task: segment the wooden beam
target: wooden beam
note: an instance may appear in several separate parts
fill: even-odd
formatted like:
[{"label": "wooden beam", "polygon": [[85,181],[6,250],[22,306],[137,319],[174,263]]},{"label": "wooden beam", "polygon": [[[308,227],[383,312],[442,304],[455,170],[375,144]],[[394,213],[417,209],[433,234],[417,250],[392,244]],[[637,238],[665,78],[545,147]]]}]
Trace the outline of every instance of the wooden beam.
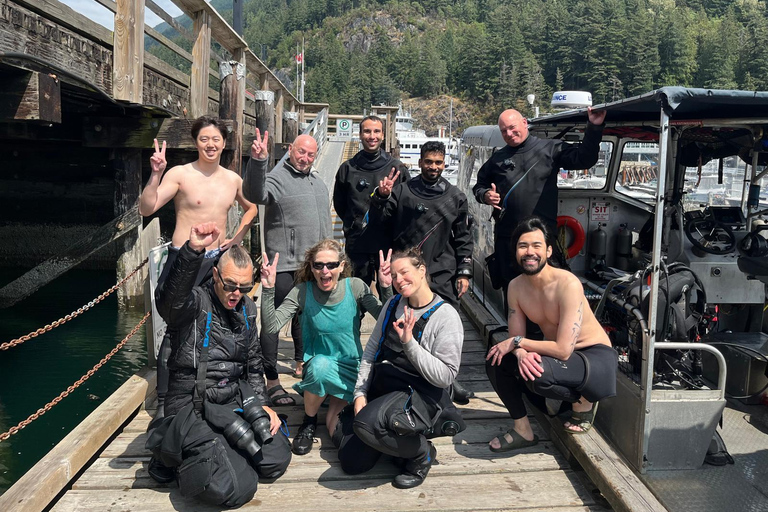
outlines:
[{"label": "wooden beam", "polygon": [[[144,28],[145,33],[177,54],[181,56],[192,63],[192,55],[161,33],[146,24]],[[163,12],[164,16],[159,16],[167,22],[172,22],[172,26],[178,30],[180,27],[183,31],[182,35],[191,42],[195,42],[190,33],[174,21],[172,17],[165,13],[155,4],[150,0],[145,0],[145,5],[151,9],[150,4]],[[95,0],[100,4],[117,15],[117,4],[115,0]]]},{"label": "wooden beam", "polygon": [[244,129],[245,87],[245,77],[246,73],[244,49],[238,49],[230,62],[221,64],[222,73],[219,113],[220,119],[229,119],[233,121],[233,131],[229,134],[227,146],[229,153],[229,161],[221,164],[240,175],[242,174],[242,157],[243,149],[242,144]]},{"label": "wooden beam", "polygon": [[[114,196],[114,215],[119,216],[137,207],[142,187],[142,156],[141,149],[133,148],[113,149],[110,153],[110,164],[114,172],[115,183]],[[141,240],[142,223],[140,222],[135,228],[118,242],[119,252],[117,264],[117,280],[121,281],[141,263],[147,255],[142,253]],[[143,305],[144,288],[143,284],[147,274],[145,267],[117,290],[118,306],[125,308]]]},{"label": "wooden beam", "polygon": [[[196,148],[190,132],[194,119],[187,119],[172,118],[168,119],[164,119],[159,131],[156,136],[159,140],[165,140],[168,148],[173,149],[188,149],[192,150]],[[222,121],[231,128],[233,122],[227,119]]]},{"label": "wooden beam", "polygon": [[131,231],[141,224],[141,218],[136,207],[93,232],[91,235],[74,243],[59,255],[47,260],[0,289],[0,308],[7,308],[31,295],[40,288],[77,265],[102,248]]},{"label": "wooden beam", "polygon": [[114,20],[114,38],[113,57],[114,61],[113,76],[113,95],[115,99],[139,104],[143,103],[144,34],[144,15],[145,7],[144,0],[117,0],[117,9]]},{"label": "wooden beam", "polygon": [[281,143],[285,142],[284,138],[283,129],[283,119],[284,101],[284,97],[282,89],[277,89],[275,92],[276,99],[275,104],[275,132],[274,137],[277,142]]},{"label": "wooden beam", "polygon": [[173,0],[173,2],[193,19],[198,12],[202,11],[207,13],[213,34],[215,40],[233,56],[237,48],[246,48],[247,44],[243,38],[239,36],[221,15],[205,0]]},{"label": "wooden beam", "polygon": [[283,142],[291,144],[295,139],[298,135],[298,119],[299,113],[287,111],[283,113]]},{"label": "wooden beam", "polygon": [[146,149],[152,147],[153,140],[157,135],[163,120],[155,118],[117,117],[83,117],[82,138],[84,147],[125,148],[137,148]]},{"label": "wooden beam", "polygon": [[265,132],[269,132],[268,142],[270,159],[273,159],[275,155],[275,144],[274,127],[275,123],[274,116],[274,92],[267,90],[255,91],[255,95],[256,99],[255,103],[256,125],[263,137]]},{"label": "wooden beam", "polygon": [[[55,33],[62,25],[77,33],[97,42],[111,47],[113,43],[112,31],[95,22],[64,4],[55,0],[15,0],[11,2],[4,0],[0,3],[4,9],[12,7],[14,3],[32,9],[36,12],[46,13],[44,17],[34,14],[26,16],[32,23],[28,25],[25,19],[23,25],[46,38],[57,39],[59,34]],[[52,26],[57,27],[52,31],[43,26],[38,25],[42,19]],[[8,16],[15,21],[24,20],[13,16]],[[58,42],[63,44],[64,40]]]},{"label": "wooden beam", "polygon": [[[33,55],[51,63],[67,69],[76,76],[109,94],[112,90],[112,61],[111,50],[104,46],[112,44],[112,33],[108,30],[62,4],[53,0],[29,0],[16,3],[5,0],[0,1],[0,52],[19,52]],[[78,30],[65,28],[73,25],[80,26]],[[39,12],[46,12],[46,18],[29,9]],[[82,31],[90,32],[87,36],[81,35]],[[69,79],[70,83],[78,83],[74,80]]]},{"label": "wooden beam", "polygon": [[0,510],[23,512],[41,511],[47,508],[56,497],[114,434],[116,430],[135,414],[148,394],[154,391],[156,384],[156,371],[145,369],[131,377],[24,475],[0,497]]},{"label": "wooden beam", "polygon": [[194,27],[195,41],[192,54],[193,58],[190,83],[190,114],[193,119],[208,114],[207,94],[208,88],[208,70],[210,66],[211,31],[211,17],[208,10],[202,10],[194,13]]},{"label": "wooden beam", "polygon": [[176,30],[181,35],[190,42],[194,43],[194,36],[189,31],[189,30],[179,23],[162,8],[152,0],[145,0],[145,4],[150,10]]},{"label": "wooden beam", "polygon": [[8,121],[29,120],[51,123],[61,123],[61,90],[59,81],[54,77],[44,73],[30,71],[4,78],[4,86],[0,91],[0,120]]}]

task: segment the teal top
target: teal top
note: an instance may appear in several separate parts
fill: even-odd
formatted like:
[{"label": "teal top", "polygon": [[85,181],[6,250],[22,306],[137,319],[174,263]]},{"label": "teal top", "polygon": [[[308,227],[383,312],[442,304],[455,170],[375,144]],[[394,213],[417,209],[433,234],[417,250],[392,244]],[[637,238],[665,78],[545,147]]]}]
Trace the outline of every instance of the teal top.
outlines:
[{"label": "teal top", "polygon": [[[378,298],[371,294],[369,287],[359,278],[346,278],[340,280],[335,288],[329,292],[322,292],[312,280],[294,287],[278,309],[274,309],[274,288],[264,288],[262,295],[262,325],[265,332],[276,332],[298,312],[301,323],[305,363],[302,381],[294,384],[293,389],[300,393],[309,392],[321,397],[330,395],[348,402],[352,400],[360,362],[363,351],[360,340],[360,325],[361,311],[366,311],[376,316],[380,313],[382,305]],[[391,297],[391,287],[381,291],[385,301]]]},{"label": "teal top", "polygon": [[340,302],[330,305],[322,305],[313,297],[311,281],[306,283],[306,293],[305,306],[301,316],[302,336],[304,344],[304,362],[316,355],[320,354],[340,360],[359,362],[362,355],[362,347],[360,341],[360,314],[357,302],[353,296],[349,279],[344,279],[341,287],[344,291],[344,295]]}]

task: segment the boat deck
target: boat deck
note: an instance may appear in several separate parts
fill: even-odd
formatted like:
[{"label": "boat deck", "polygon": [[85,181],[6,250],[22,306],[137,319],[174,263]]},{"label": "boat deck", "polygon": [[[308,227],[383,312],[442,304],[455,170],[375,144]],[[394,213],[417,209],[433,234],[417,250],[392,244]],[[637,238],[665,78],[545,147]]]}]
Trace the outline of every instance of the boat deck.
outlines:
[{"label": "boat deck", "polygon": [[[484,370],[484,348],[481,336],[468,320],[464,319],[466,333],[460,380],[475,392],[476,397],[461,409],[469,427],[464,432],[452,438],[441,437],[435,440],[439,465],[434,466],[424,484],[411,490],[397,490],[390,482],[398,472],[389,458],[384,457],[374,469],[364,475],[347,475],[340,470],[335,449],[324,426],[318,427],[319,437],[313,450],[306,456],[294,456],[286,473],[274,483],[261,483],[255,498],[241,509],[338,511],[411,510],[429,511],[492,510],[555,510],[564,512],[612,510],[580,468],[573,469],[544,428],[532,417],[533,425],[542,441],[536,446],[509,454],[494,454],[488,450],[487,443],[491,438],[504,432],[510,425],[510,418],[488,382]],[[139,411],[87,466],[50,510],[57,512],[84,511],[123,511],[220,510],[181,496],[175,484],[158,484],[146,473],[150,455],[145,448],[146,428],[153,412],[151,406]],[[279,346],[281,380],[286,389],[296,381],[290,376],[293,345],[284,337]],[[302,406],[281,406],[277,411],[288,415],[288,424],[293,435],[303,418]]]},{"label": "boat deck", "polygon": [[696,470],[670,471],[650,471],[643,476],[644,481],[668,509],[677,512],[717,512],[728,510],[743,512],[768,512],[768,411],[764,405],[746,405],[734,400],[730,400],[723,413],[723,427],[719,429],[728,450],[734,460],[734,465],[714,466],[704,464]]}]

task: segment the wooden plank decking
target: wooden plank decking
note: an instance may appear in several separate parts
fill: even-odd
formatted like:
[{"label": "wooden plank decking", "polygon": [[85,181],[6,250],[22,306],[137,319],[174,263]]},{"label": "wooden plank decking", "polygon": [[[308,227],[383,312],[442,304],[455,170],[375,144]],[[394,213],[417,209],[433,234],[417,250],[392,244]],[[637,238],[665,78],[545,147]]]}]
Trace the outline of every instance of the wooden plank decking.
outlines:
[{"label": "wooden plank decking", "polygon": [[[494,454],[487,449],[488,440],[508,429],[511,420],[486,379],[483,368],[483,348],[480,336],[465,319],[466,340],[460,377],[477,395],[468,405],[460,407],[469,426],[466,431],[452,438],[439,438],[435,440],[439,465],[434,466],[424,484],[412,490],[397,490],[390,483],[398,471],[386,456],[372,471],[362,475],[346,475],[340,469],[335,450],[324,427],[318,429],[319,437],[313,450],[306,456],[294,456],[288,471],[274,483],[261,483],[255,499],[241,509],[339,511],[410,510],[430,511],[457,510],[511,510],[604,511],[609,509],[580,471],[574,471],[534,419],[533,424],[542,440],[537,446],[508,455]],[[175,484],[159,485],[147,475],[150,454],[144,449],[145,431],[153,410],[140,411],[102,451],[52,508],[54,512],[87,511],[188,511],[219,510],[181,497]],[[293,346],[284,339],[280,346],[281,382],[287,388],[296,381],[290,375]],[[278,412],[287,414],[290,429],[293,434],[304,416],[302,406],[277,407]]]}]

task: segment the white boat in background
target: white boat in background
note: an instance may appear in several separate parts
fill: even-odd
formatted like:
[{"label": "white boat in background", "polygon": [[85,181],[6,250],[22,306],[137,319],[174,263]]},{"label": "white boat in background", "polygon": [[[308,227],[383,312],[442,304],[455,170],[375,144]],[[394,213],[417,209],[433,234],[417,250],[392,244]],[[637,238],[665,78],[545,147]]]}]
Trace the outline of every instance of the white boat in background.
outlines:
[{"label": "white boat in background", "polygon": [[396,118],[396,134],[400,147],[400,160],[410,168],[412,176],[418,174],[419,170],[418,163],[422,145],[429,141],[436,141],[443,142],[446,146],[446,169],[443,174],[450,182],[454,184],[458,168],[458,139],[446,137],[428,137],[424,130],[414,128],[414,120],[410,113],[400,105]]}]

